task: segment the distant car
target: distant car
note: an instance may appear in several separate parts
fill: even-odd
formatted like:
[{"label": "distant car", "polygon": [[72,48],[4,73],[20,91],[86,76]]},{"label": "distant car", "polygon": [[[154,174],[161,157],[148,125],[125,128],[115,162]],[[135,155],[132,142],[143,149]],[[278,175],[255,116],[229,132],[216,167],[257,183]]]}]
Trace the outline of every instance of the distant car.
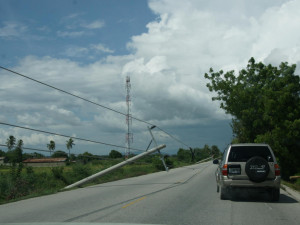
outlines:
[{"label": "distant car", "polygon": [[224,152],[222,160],[214,159],[213,164],[219,164],[215,174],[217,183],[217,192],[220,192],[220,199],[229,199],[235,188],[262,188],[267,190],[270,194],[272,201],[278,201],[280,196],[280,183],[281,181],[280,170],[273,152],[270,146],[266,144],[231,144]]}]

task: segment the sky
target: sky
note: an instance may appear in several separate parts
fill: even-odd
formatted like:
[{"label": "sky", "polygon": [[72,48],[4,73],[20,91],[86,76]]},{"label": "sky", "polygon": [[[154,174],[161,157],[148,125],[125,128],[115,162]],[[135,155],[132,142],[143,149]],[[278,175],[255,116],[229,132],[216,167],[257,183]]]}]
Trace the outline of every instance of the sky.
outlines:
[{"label": "sky", "polygon": [[[217,145],[221,151],[230,143],[233,137],[230,125],[231,119],[219,106],[221,102],[214,102],[210,99],[217,94],[209,92],[204,74],[210,69],[227,71],[232,70],[238,71],[246,66],[250,57],[267,64],[277,65],[281,62],[300,65],[300,0],[259,0],[249,1],[243,0],[213,1],[191,0],[180,1],[168,0],[92,0],[86,1],[80,0],[48,1],[30,0],[26,1],[0,0],[0,65],[33,78],[126,114],[126,92],[125,85],[126,77],[130,75],[131,85],[131,114],[135,117],[158,126],[186,145],[179,143],[154,127],[153,132],[158,144],[168,145],[162,152],[173,155],[180,148]],[[123,146],[126,146],[125,135],[127,129],[125,116],[99,107],[0,69],[0,121],[26,127]],[[54,140],[57,146],[56,150],[66,150],[65,143],[67,138],[0,125],[0,144],[4,144],[10,134],[24,141],[24,146],[45,149],[50,140]],[[132,148],[146,149],[151,139],[146,123],[132,120],[133,141]],[[100,155],[107,154],[112,148],[124,153],[124,148],[116,148],[76,140],[72,152],[78,154],[86,151]],[[299,65],[295,73],[299,74]]]}]

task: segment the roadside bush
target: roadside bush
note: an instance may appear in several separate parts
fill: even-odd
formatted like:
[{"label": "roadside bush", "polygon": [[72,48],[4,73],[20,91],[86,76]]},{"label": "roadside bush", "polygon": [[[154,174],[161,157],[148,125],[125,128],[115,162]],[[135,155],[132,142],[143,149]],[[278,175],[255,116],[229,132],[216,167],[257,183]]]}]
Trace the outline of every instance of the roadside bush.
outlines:
[{"label": "roadside bush", "polygon": [[174,161],[169,155],[165,155],[164,157],[165,161],[166,164],[169,169],[174,168],[174,162],[172,161]]},{"label": "roadside bush", "polygon": [[55,167],[51,168],[51,171],[54,177],[55,178],[62,181],[66,184],[68,183],[66,179],[63,174],[64,168],[65,167]]},{"label": "roadside bush", "polygon": [[37,177],[32,167],[26,167],[26,171],[25,178],[30,186],[31,186],[31,189],[34,189],[35,185],[35,184],[37,181]]},{"label": "roadside bush", "polygon": [[9,184],[8,183],[8,176],[5,174],[1,173],[0,176],[1,177],[0,182],[0,200],[5,199],[5,198],[7,194]]},{"label": "roadside bush", "polygon": [[186,162],[191,162],[191,155],[190,150],[187,150],[180,148],[177,153],[177,157],[179,161]]},{"label": "roadside bush", "polygon": [[17,166],[13,166],[10,171],[10,173],[4,174],[1,173],[0,186],[0,200],[3,201],[7,201],[25,196],[29,194],[33,188],[34,186],[34,182],[30,182],[30,181],[29,179],[28,181],[26,176],[21,176],[21,170],[22,166],[18,166],[18,168],[15,167]]},{"label": "roadside bush", "polygon": [[67,173],[68,183],[73,183],[84,178],[89,176],[92,175],[93,172],[89,165],[78,164],[74,164],[73,166],[72,164],[72,170]]},{"label": "roadside bush", "polygon": [[[159,156],[157,156],[153,158],[152,163],[155,167],[156,168],[159,170],[164,171],[165,169],[165,168],[162,161],[161,160]],[[174,163],[172,159],[167,155],[165,155],[164,158],[166,165],[169,169],[173,168],[174,167]]]},{"label": "roadside bush", "polygon": [[101,164],[101,160],[95,159],[94,160],[93,159],[91,163],[93,164],[91,165],[100,165]]}]

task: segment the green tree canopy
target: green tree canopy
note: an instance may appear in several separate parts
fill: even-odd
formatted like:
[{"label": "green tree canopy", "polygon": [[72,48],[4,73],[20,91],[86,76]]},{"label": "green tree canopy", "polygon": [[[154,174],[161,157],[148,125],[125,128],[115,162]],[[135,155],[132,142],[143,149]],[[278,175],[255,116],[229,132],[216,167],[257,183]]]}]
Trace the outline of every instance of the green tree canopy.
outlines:
[{"label": "green tree canopy", "polygon": [[191,154],[190,150],[187,150],[180,148],[177,153],[177,157],[179,161],[188,162],[190,162],[192,160],[191,155]]},{"label": "green tree canopy", "polygon": [[14,151],[15,153],[15,160],[17,163],[21,163],[23,159],[23,149],[22,151],[23,147],[23,141],[24,140],[20,139],[17,144],[17,146]]},{"label": "green tree canopy", "polygon": [[237,74],[233,71],[223,72],[224,71],[215,72],[212,68],[204,76],[211,81],[207,85],[210,91],[215,91],[218,95],[211,100],[220,100],[220,107],[233,116],[232,123],[232,127],[235,138],[235,142],[245,143],[246,142],[253,142],[266,143],[270,144],[278,157],[283,170],[284,175],[288,176],[298,171],[300,167],[300,150],[300,85],[299,76],[294,74],[297,65],[288,65],[288,63],[282,63],[277,67],[270,65],[266,65],[261,62],[256,63],[253,57],[248,61],[248,65]]},{"label": "green tree canopy", "polygon": [[11,135],[7,140],[6,144],[9,151],[11,151],[14,147],[16,142],[16,138],[15,137]]},{"label": "green tree canopy", "polygon": [[20,141],[19,139],[16,146],[16,138],[13,136],[11,134],[7,140],[6,144],[8,149],[8,152],[4,155],[6,155],[5,162],[8,162],[13,164],[20,163],[22,162],[23,158],[23,152],[22,150],[23,146],[23,142],[20,138]]},{"label": "green tree canopy", "polygon": [[219,157],[221,154],[220,150],[219,149],[216,145],[212,145],[211,148],[211,152],[214,157],[215,158]]},{"label": "green tree canopy", "polygon": [[6,155],[6,153],[2,150],[0,148],[0,157],[5,157]]},{"label": "green tree canopy", "polygon": [[122,158],[123,157],[121,153],[115,150],[111,150],[111,152],[109,154],[109,158]]},{"label": "green tree canopy", "polygon": [[53,153],[51,157],[54,158],[68,158],[68,154],[66,152],[59,150],[57,151],[56,151]]},{"label": "green tree canopy", "polygon": [[23,157],[23,161],[24,160],[31,158],[42,158],[46,157],[42,154],[35,152],[31,153],[24,153],[22,157]]},{"label": "green tree canopy", "polygon": [[90,161],[91,161],[96,158],[94,155],[88,152],[84,152],[83,154],[80,154],[76,157],[80,160],[85,164]]},{"label": "green tree canopy", "polygon": [[196,148],[194,149],[196,160],[196,161],[200,161],[202,160],[210,157],[212,153],[212,150],[206,143],[203,148]]}]

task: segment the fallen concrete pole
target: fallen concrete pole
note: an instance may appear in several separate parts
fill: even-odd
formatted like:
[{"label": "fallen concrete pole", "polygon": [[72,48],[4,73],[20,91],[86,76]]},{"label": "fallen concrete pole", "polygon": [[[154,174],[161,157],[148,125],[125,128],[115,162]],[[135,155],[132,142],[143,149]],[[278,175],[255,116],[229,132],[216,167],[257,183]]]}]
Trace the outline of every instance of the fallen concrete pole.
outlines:
[{"label": "fallen concrete pole", "polygon": [[166,145],[159,145],[159,146],[144,152],[129,159],[104,170],[90,176],[74,183],[62,189],[64,190],[69,189],[74,187],[79,186],[92,180],[112,171],[132,162],[136,160],[161,149],[166,147]]},{"label": "fallen concrete pole", "polygon": [[203,162],[209,159],[212,159],[214,157],[209,157],[207,158],[202,160],[195,163],[196,164],[202,163]]}]

